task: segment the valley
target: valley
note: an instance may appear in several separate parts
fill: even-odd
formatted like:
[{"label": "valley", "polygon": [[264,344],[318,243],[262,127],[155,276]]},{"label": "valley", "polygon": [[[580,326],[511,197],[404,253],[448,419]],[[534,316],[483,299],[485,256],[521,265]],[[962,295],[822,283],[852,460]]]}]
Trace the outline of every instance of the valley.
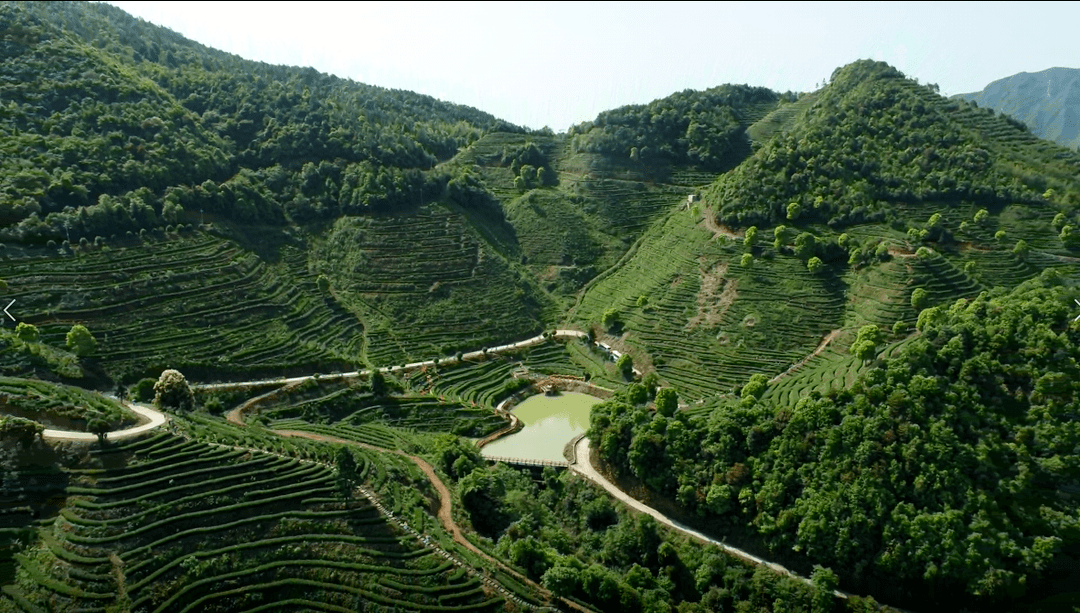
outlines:
[{"label": "valley", "polygon": [[[0,301],[15,303],[0,332],[0,611],[771,611],[1070,611],[1080,605],[1080,394],[1080,154],[1036,137],[1017,121],[938,92],[882,62],[860,60],[838,68],[817,91],[799,94],[728,84],[614,109],[559,133],[517,127],[478,110],[301,69],[252,62],[202,46],[103,4],[4,2],[0,12]],[[537,450],[514,450],[522,408],[558,392],[596,396]]]}]

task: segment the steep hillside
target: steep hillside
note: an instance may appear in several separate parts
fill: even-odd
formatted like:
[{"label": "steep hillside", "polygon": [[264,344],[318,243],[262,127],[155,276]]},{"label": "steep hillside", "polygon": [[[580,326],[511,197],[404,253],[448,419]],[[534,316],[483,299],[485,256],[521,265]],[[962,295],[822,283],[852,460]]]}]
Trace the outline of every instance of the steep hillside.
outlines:
[{"label": "steep hillside", "polygon": [[[436,170],[436,165],[491,130],[521,131],[482,112],[409,93],[384,90],[301,69],[258,64],[206,48],[103,4],[5,3],[0,8],[3,113],[0,117],[0,244],[4,246],[0,270],[21,321],[38,326],[44,345],[60,346],[72,324],[86,325],[98,342],[93,357],[96,376],[130,381],[175,365],[200,378],[349,368],[369,360],[383,364],[537,333],[546,303],[541,291],[516,271],[515,243],[500,244],[487,226],[498,228],[503,214],[498,204],[466,175]],[[0,361],[9,374],[48,370],[69,378],[84,375],[61,356],[46,360],[29,357]],[[358,227],[368,228],[371,245],[359,242]],[[481,316],[471,306],[476,300],[492,306]]]},{"label": "steep hillside", "polygon": [[[1036,138],[1000,116],[943,98],[882,63],[858,62],[837,70],[829,86],[767,117],[754,131],[762,143],[749,158],[705,190],[701,208],[673,212],[647,232],[621,266],[592,282],[569,317],[658,377],[654,383],[671,386],[688,406],[672,415],[650,412],[635,391],[595,411],[590,435],[613,471],[674,502],[718,533],[760,548],[796,567],[831,566],[848,588],[919,609],[958,606],[1022,609],[1054,593],[1054,603],[1076,602],[1070,568],[1078,550],[1074,500],[1076,391],[1069,383],[1075,364],[1076,325],[1068,322],[1077,286],[1080,155]],[[1047,429],[1031,450],[1010,446],[1030,434],[1025,428]],[[932,553],[909,543],[944,543]]]},{"label": "steep hillside", "polygon": [[960,95],[956,97],[1009,116],[1026,124],[1035,135],[1072,149],[1080,149],[1080,69],[1057,67],[1033,73],[1024,72],[992,82],[981,91]]}]

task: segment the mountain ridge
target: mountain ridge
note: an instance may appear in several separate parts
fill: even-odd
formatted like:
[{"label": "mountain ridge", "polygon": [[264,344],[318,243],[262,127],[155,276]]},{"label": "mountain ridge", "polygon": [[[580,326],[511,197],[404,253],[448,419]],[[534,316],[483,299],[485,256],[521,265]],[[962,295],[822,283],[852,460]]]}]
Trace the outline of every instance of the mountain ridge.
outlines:
[{"label": "mountain ridge", "polygon": [[1028,125],[1035,135],[1055,142],[1066,147],[1080,150],[1080,68],[1053,67],[1037,72],[1022,72],[992,82],[978,92],[959,94],[953,97],[976,103],[981,107],[1006,114]]}]

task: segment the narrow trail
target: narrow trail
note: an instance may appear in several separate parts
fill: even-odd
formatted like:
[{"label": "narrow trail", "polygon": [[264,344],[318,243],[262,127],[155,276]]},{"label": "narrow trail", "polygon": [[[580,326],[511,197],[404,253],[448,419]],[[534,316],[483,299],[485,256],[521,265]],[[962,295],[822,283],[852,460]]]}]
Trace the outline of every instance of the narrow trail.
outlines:
[{"label": "narrow trail", "polygon": [[815,350],[798,362],[794,364],[782,373],[774,377],[768,381],[770,385],[791,374],[805,365],[808,361],[822,353],[827,347],[843,330],[843,327],[832,331],[826,336]]},{"label": "narrow trail", "polygon": [[[368,444],[336,437],[295,430],[270,430],[274,434],[284,437],[302,438],[322,442],[350,445],[377,452],[397,455],[408,459],[416,464],[436,490],[439,498],[439,509],[437,514],[441,524],[451,535],[455,542],[496,566],[519,581],[533,588],[546,599],[551,600],[555,598],[549,591],[496,558],[491,556],[476,546],[465,537],[460,527],[453,519],[451,492],[435,471],[432,465],[422,458],[399,450],[387,449]],[[559,599],[566,604],[585,613],[590,611],[570,601]]]},{"label": "narrow trail", "polygon": [[728,228],[717,223],[715,215],[710,207],[706,207],[703,211],[704,217],[703,224],[705,228],[713,233],[715,238],[723,237],[732,240],[740,241],[744,239],[744,236],[738,234]]},{"label": "narrow trail", "polygon": [[343,373],[319,374],[295,377],[284,377],[225,383],[191,383],[191,389],[209,391],[242,389],[272,385],[286,385],[297,384],[312,380],[339,380],[357,378],[370,376],[375,371],[385,373],[400,373],[438,365],[450,365],[484,357],[490,354],[497,354],[541,344],[551,339],[571,339],[588,336],[585,332],[568,329],[558,329],[550,336],[542,334],[516,342],[463,353],[460,360],[455,356],[439,359],[435,359],[373,369],[365,369]]}]

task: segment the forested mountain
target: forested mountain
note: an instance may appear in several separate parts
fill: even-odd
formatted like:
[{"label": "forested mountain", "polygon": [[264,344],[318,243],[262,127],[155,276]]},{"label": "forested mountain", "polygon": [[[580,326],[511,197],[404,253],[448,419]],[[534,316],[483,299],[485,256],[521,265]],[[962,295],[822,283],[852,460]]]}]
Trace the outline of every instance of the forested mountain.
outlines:
[{"label": "forested mountain", "polygon": [[1080,192],[1080,155],[1036,139],[1014,120],[941,97],[884,64],[863,61],[844,67],[745,161],[705,190],[704,212],[672,215],[658,232],[648,234],[632,260],[584,297],[578,317],[596,320],[607,307],[608,332],[691,402],[684,411],[650,411],[644,394],[628,394],[594,409],[591,434],[610,469],[649,488],[722,534],[744,539],[794,564],[821,564],[838,570],[842,584],[906,606],[1014,610],[1067,588],[1076,579],[1068,570],[1080,551],[1076,493],[1078,465],[1077,323],[1072,317],[1078,288],[1075,230]]},{"label": "forested mountain", "polygon": [[992,82],[981,91],[954,96],[957,98],[976,103],[979,107],[989,108],[1012,117],[1026,124],[1036,136],[1053,141],[1065,147],[1076,149],[1080,148],[1080,69],[1057,67],[1033,73],[1024,72]]},{"label": "forested mountain", "polygon": [[[895,205],[925,202],[974,202],[988,207],[1011,202],[1036,203],[1047,186],[1056,187],[1069,204],[1080,204],[1080,192],[1065,190],[1058,180],[1071,181],[1080,169],[1080,156],[1041,155],[1030,150],[1010,151],[1012,141],[1023,138],[1024,126],[1014,121],[1010,127],[1020,134],[1009,134],[1002,121],[992,129],[1005,131],[991,139],[984,136],[988,127],[971,116],[939,103],[935,90],[915,86],[894,69],[882,63],[863,61],[836,70],[830,83],[795,126],[763,147],[751,160],[718,182],[714,189],[720,221],[743,226],[794,219],[840,228],[867,221],[890,221],[900,218]],[[1045,164],[1057,166],[1057,176],[1046,176]],[[796,203],[797,215],[789,215],[788,208]]]},{"label": "forested mountain", "polygon": [[[345,611],[360,603],[419,610],[485,610],[550,603],[563,596],[603,611],[877,610],[871,599],[833,600],[835,586],[917,610],[1043,610],[1075,605],[1080,539],[1080,425],[1075,304],[1080,295],[1080,153],[1037,138],[1019,121],[959,100],[949,100],[879,61],[840,66],[821,90],[800,95],[729,84],[608,111],[561,134],[521,129],[478,110],[296,68],[261,64],[215,51],[102,4],[4,2],[0,12],[0,297],[15,302],[20,327],[0,329],[0,458],[5,472],[0,532],[0,612],[41,607],[191,610],[235,596],[242,610],[268,610],[275,595],[302,594],[292,605]],[[610,400],[593,410],[590,438],[601,468],[684,521],[815,578],[811,587],[673,537],[650,520],[632,517],[576,475],[488,466],[470,442],[443,433],[482,438],[502,428],[497,403],[549,376],[586,380]],[[110,447],[104,435],[92,452],[49,447],[27,415],[80,426],[79,404],[92,405],[99,430],[124,421],[120,405],[72,385],[153,398],[158,375],[174,367],[198,383],[314,375],[265,395],[244,385],[196,390],[167,432]],[[417,534],[429,535],[510,587],[511,606],[484,581],[441,560]],[[563,339],[500,355],[484,350],[555,329],[579,329],[587,342]],[[317,375],[394,366],[386,376],[347,381]],[[241,406],[255,414],[245,427],[222,415]],[[356,484],[371,488],[388,508],[358,498]],[[467,548],[446,521],[472,528]],[[206,550],[203,532],[221,536],[220,548]]]}]

